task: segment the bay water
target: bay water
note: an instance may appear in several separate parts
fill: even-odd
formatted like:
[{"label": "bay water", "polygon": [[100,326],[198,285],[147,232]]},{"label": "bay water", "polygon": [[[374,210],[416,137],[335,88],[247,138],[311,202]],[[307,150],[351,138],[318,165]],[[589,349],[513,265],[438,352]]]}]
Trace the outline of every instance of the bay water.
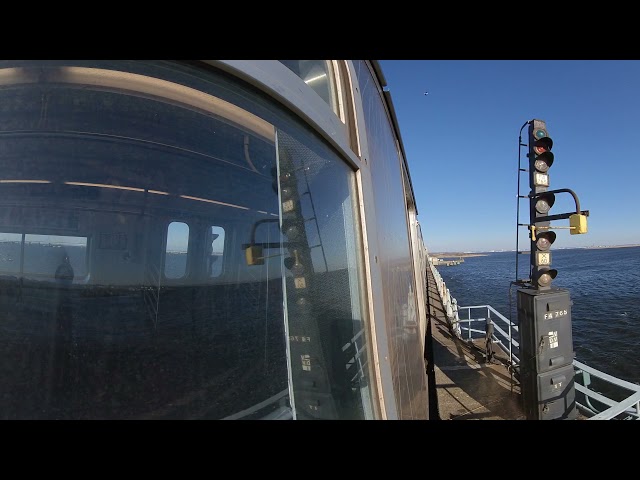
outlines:
[{"label": "bay water", "polygon": [[[557,249],[552,251],[552,267],[559,272],[552,286],[568,290],[572,303],[571,314],[573,345],[576,359],[596,369],[630,382],[640,384],[640,247],[619,247],[615,248],[571,249]],[[464,258],[464,262],[458,265],[436,267],[459,306],[490,305],[517,325],[517,286],[511,284],[516,278],[516,252],[492,252],[480,256]],[[527,278],[529,269],[529,254],[519,254],[517,279]]]}]

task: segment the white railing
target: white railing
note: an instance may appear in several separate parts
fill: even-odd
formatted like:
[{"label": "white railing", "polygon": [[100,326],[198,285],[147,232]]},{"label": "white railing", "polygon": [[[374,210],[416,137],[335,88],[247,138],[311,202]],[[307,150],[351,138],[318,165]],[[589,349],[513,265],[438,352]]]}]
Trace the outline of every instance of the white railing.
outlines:
[{"label": "white railing", "polygon": [[[578,405],[583,413],[588,416],[590,420],[631,419],[636,420],[640,419],[640,386],[617,378],[591,367],[574,359],[573,364],[576,369],[575,384],[576,391],[581,395],[582,400]],[[616,397],[615,400],[609,397]]]},{"label": "white railing", "polygon": [[[492,345],[497,346],[507,354],[511,365],[518,365],[520,361],[519,358],[519,343],[517,340],[518,327],[503,315],[499,312],[489,305],[480,305],[476,306],[470,306],[458,307],[458,315],[464,317],[458,321],[461,323],[461,331],[467,332],[463,339],[470,342],[473,340],[486,337],[489,325],[492,331]],[[474,323],[481,323],[483,328],[474,328]],[[472,318],[472,311],[481,310],[478,314]]]},{"label": "white railing", "polygon": [[441,299],[449,325],[452,331],[457,337],[461,338],[461,332],[459,323],[458,308],[456,299],[451,296],[449,290],[437,269],[435,267],[430,257],[428,263],[435,280],[437,289]]}]

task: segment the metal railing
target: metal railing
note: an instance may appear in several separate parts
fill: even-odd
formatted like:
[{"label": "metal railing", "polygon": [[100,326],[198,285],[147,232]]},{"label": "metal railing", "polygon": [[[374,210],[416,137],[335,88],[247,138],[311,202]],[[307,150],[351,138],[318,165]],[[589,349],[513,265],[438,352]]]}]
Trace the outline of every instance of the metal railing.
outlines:
[{"label": "metal railing", "polygon": [[[623,380],[596,369],[574,359],[574,382],[576,393],[576,407],[589,420],[640,420],[640,386]],[[498,346],[509,358],[509,368],[513,371],[517,369],[520,362],[519,357],[518,326],[489,305],[481,305],[460,307],[450,293],[438,271],[430,260],[429,264],[439,292],[451,330],[461,340],[470,342],[484,338],[493,346]]]},{"label": "metal railing", "polygon": [[[460,327],[461,331],[466,333],[459,337],[470,342],[480,338],[485,338],[488,330],[487,326],[492,325],[492,330],[491,341],[493,346],[497,346],[508,355],[510,365],[519,365],[519,343],[513,335],[518,332],[518,327],[495,309],[489,305],[479,305],[477,306],[471,306],[457,307],[458,315],[466,318],[459,319],[459,322],[464,325]],[[477,317],[472,318],[471,311],[475,311],[480,310]],[[473,327],[474,323],[482,323],[482,329]],[[462,312],[466,311],[466,315]]]},{"label": "metal railing", "polygon": [[451,297],[450,292],[440,274],[434,265],[431,258],[429,256],[428,263],[434,278],[439,295],[442,300],[443,305],[448,322],[453,332],[456,336],[460,337],[461,333],[459,321],[457,302],[455,298]]},{"label": "metal railing", "polygon": [[590,420],[606,420],[615,419],[636,420],[640,419],[640,385],[634,384],[602,372],[574,359],[573,364],[575,368],[575,385],[576,393],[583,399],[577,405],[583,414],[588,416]]}]

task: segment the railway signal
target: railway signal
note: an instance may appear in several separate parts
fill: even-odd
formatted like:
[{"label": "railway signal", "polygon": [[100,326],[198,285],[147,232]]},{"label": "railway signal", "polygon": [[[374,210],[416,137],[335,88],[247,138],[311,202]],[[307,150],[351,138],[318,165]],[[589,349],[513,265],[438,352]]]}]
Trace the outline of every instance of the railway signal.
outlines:
[{"label": "railway signal", "polygon": [[557,275],[557,270],[551,268],[551,255],[550,248],[556,237],[555,233],[550,231],[550,222],[547,218],[555,202],[555,194],[548,191],[550,183],[549,178],[549,170],[554,161],[554,155],[552,151],[553,141],[549,136],[545,122],[534,118],[529,125],[529,175],[531,192],[530,197],[531,281],[536,289],[549,289],[553,280]]},{"label": "railway signal", "polygon": [[[557,239],[553,228],[570,228],[570,234],[587,233],[586,219],[589,211],[581,211],[578,197],[572,190],[564,188],[550,190],[550,178],[549,171],[554,162],[553,144],[544,121],[535,119],[528,123],[529,194],[530,220],[528,226],[530,230],[530,279],[522,284],[530,283],[518,289],[518,319],[520,335],[521,361],[519,373],[522,391],[523,405],[527,419],[575,419],[576,415],[571,318],[571,301],[568,289],[550,288],[558,272],[552,268],[552,258],[551,247]],[[571,193],[576,205],[575,213],[550,214],[558,193]],[[570,227],[551,227],[551,221],[569,218]]]}]

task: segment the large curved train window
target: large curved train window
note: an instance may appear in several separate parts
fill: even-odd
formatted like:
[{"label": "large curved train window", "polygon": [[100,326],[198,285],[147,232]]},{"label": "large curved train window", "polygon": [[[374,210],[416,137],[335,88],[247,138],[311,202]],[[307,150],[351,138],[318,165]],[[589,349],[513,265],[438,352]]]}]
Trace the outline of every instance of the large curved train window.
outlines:
[{"label": "large curved train window", "polygon": [[[278,216],[278,197],[272,186],[271,169],[276,166],[275,126],[254,114],[255,94],[245,94],[236,82],[192,66],[170,62],[79,61],[1,62],[0,66],[0,392],[0,418],[263,418],[290,406],[280,257],[268,258],[262,266],[247,267],[242,244],[248,242],[255,222]],[[272,232],[272,242],[279,242],[278,232]],[[68,268],[57,270],[66,261]]]},{"label": "large curved train window", "polygon": [[355,178],[351,169],[325,146],[316,141],[301,142],[302,138],[278,131],[279,174],[282,209],[282,229],[286,239],[285,266],[287,270],[285,286],[294,398],[298,418],[343,418],[356,419],[373,418],[370,351],[366,322],[361,307],[359,238],[358,223],[355,219]]},{"label": "large curved train window", "polygon": [[371,416],[369,346],[360,305],[358,223],[354,217],[354,172],[298,118],[241,81],[204,64],[164,61],[47,61],[8,61],[0,63],[0,392],[0,418],[149,419],[192,418],[362,418]]}]

